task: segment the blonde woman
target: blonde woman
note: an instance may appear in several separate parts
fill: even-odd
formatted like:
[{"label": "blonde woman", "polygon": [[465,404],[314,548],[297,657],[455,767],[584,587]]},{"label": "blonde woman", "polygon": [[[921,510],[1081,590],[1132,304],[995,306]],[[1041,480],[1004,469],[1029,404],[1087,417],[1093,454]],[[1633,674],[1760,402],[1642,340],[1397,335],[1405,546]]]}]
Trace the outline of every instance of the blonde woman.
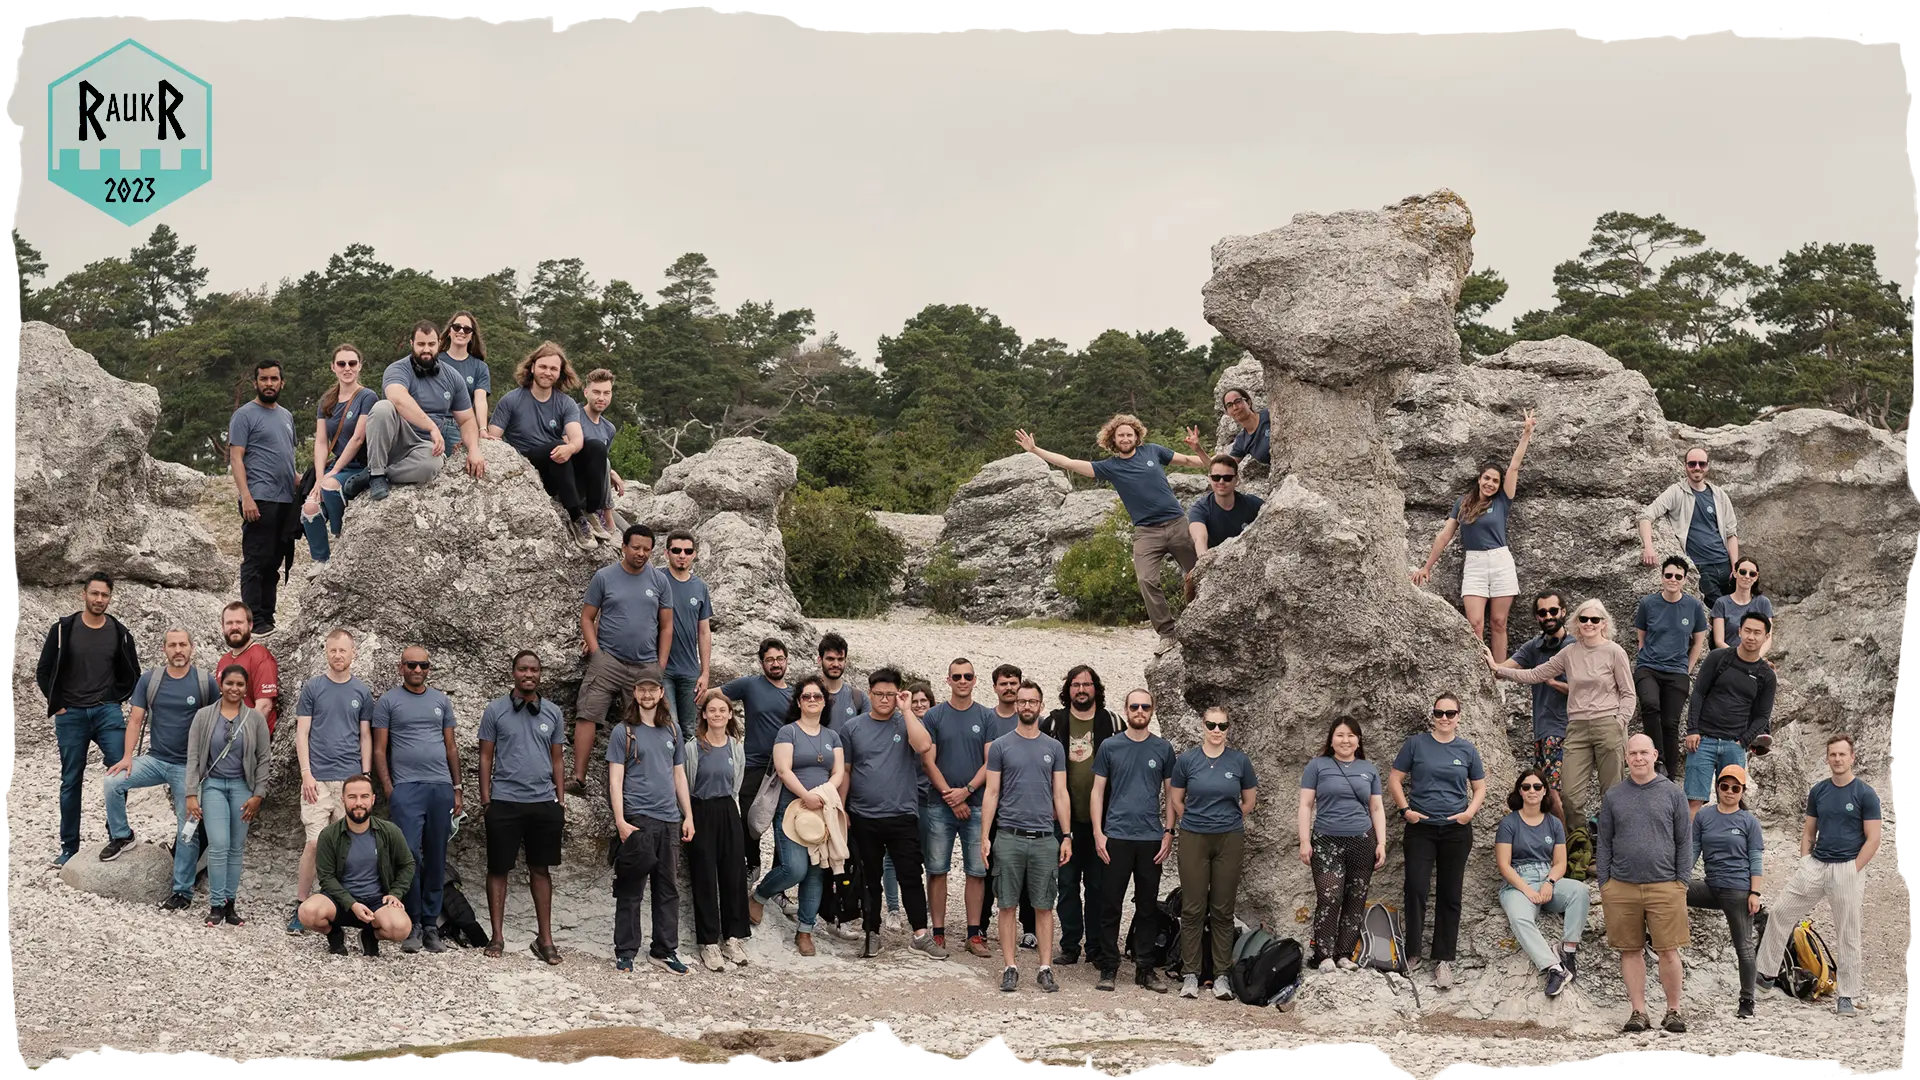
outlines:
[{"label": "blonde woman", "polygon": [[690,788],[694,838],[685,844],[691,881],[699,961],[709,970],[722,971],[728,962],[744,965],[748,960],[742,940],[752,934],[748,915],[744,828],[737,805],[746,768],[742,726],[730,699],[716,688],[702,695],[697,711],[700,722],[696,735],[688,741],[684,760]]}]

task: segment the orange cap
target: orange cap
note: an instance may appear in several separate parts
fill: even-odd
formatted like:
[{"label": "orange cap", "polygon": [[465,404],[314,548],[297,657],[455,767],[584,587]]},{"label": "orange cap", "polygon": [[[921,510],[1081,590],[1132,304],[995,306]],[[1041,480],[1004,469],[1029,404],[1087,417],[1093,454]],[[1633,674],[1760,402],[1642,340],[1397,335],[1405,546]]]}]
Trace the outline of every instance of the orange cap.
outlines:
[{"label": "orange cap", "polygon": [[1731,776],[1738,780],[1743,788],[1750,787],[1751,783],[1747,771],[1740,764],[1728,764],[1720,770],[1717,779],[1722,779]]}]

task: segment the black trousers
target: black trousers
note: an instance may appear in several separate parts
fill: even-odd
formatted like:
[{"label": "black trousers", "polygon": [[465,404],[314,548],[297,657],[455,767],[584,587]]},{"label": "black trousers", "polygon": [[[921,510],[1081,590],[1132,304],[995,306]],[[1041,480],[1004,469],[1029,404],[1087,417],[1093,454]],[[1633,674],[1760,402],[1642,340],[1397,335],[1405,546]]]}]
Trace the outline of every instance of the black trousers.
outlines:
[{"label": "black trousers", "polygon": [[[757,839],[750,842],[746,840],[744,832],[744,820],[756,795],[770,770],[764,766],[747,766],[744,771],[739,796],[738,813],[741,823],[742,840],[747,870],[751,873],[759,870],[761,866],[760,844]],[[773,827],[778,828],[780,824],[776,821]]]},{"label": "black trousers", "polygon": [[273,625],[277,599],[280,542],[298,512],[298,505],[291,502],[256,501],[260,518],[252,522],[242,521],[242,556],[240,572],[240,598],[251,610],[257,626]]},{"label": "black trousers", "polygon": [[1689,907],[1716,909],[1724,913],[1735,949],[1740,981],[1740,1000],[1754,1002],[1757,989],[1757,971],[1756,958],[1758,942],[1755,933],[1754,916],[1748,912],[1748,891],[1744,889],[1723,889],[1711,887],[1701,879],[1689,882],[1687,901]]},{"label": "black trousers", "polygon": [[615,952],[617,958],[635,958],[640,948],[643,894],[651,891],[651,956],[663,957],[678,951],[679,897],[675,861],[680,833],[679,825],[641,816],[638,820],[628,822],[636,827],[616,853],[613,889],[615,901]]},{"label": "black trousers", "polygon": [[1101,960],[1097,938],[1097,914],[1101,909],[1105,875],[1095,847],[1091,822],[1075,822],[1072,827],[1071,858],[1058,870],[1058,894],[1056,909],[1060,927],[1062,956],[1078,956],[1084,936],[1089,961],[1098,964]]},{"label": "black trousers", "polygon": [[566,463],[555,463],[548,454],[556,443],[541,447],[536,453],[526,455],[540,476],[545,490],[566,509],[570,517],[576,518],[587,512],[605,509],[607,450],[606,444],[588,440]]},{"label": "black trousers", "polygon": [[[1107,842],[1109,861],[1101,865],[1095,852],[1088,876],[1097,874],[1102,878],[1094,933],[1090,934],[1088,946],[1089,959],[1104,975],[1117,972],[1120,958],[1118,939],[1121,914],[1129,881],[1134,887],[1134,926],[1148,928],[1141,932],[1149,935],[1157,919],[1162,865],[1154,862],[1161,842],[1117,840],[1110,837]],[[1136,963],[1136,983],[1145,983],[1151,968]]]},{"label": "black trousers", "polygon": [[875,818],[849,814],[849,839],[859,861],[859,881],[863,895],[862,922],[865,933],[879,933],[882,925],[882,898],[885,858],[892,858],[904,908],[911,928],[917,933],[928,927],[928,908],[923,875],[923,859],[917,814]]},{"label": "black trousers", "polygon": [[1681,730],[1688,701],[1690,681],[1685,673],[1652,670],[1642,667],[1635,670],[1635,681],[1644,733],[1652,739],[1659,754],[1659,766],[1669,779],[1680,783],[1684,777],[1680,748]]},{"label": "black trousers", "polygon": [[[1462,905],[1463,880],[1473,842],[1473,827],[1450,821],[1423,821],[1406,826],[1403,844],[1405,863],[1404,899],[1406,915],[1404,929],[1409,957],[1427,956],[1436,961],[1455,960]],[[1429,898],[1436,869],[1438,878],[1438,894],[1434,912],[1431,949],[1423,952],[1421,945]]]},{"label": "black trousers", "polygon": [[696,836],[686,845],[692,888],[697,945],[718,945],[723,937],[745,939],[752,933],[748,914],[744,833],[736,801],[729,797],[691,800]]}]

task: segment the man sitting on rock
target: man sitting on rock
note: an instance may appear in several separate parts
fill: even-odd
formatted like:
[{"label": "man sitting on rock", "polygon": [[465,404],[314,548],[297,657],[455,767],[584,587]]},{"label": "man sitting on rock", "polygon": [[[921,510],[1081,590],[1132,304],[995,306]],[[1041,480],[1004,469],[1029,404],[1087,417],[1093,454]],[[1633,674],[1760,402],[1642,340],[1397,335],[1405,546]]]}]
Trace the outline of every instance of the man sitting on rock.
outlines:
[{"label": "man sitting on rock", "polygon": [[504,440],[533,464],[547,493],[559,503],[568,518],[574,539],[582,549],[592,549],[597,541],[613,539],[595,514],[602,509],[606,474],[605,445],[585,441],[579,406],[568,393],[578,381],[560,345],[546,341],[521,362],[515,375],[519,385],[502,397],[494,410],[488,428],[489,436]]},{"label": "man sitting on rock", "polygon": [[586,796],[585,780],[598,725],[607,723],[610,708],[617,705],[623,708],[642,671],[658,666],[670,654],[674,627],[673,596],[670,575],[650,562],[655,536],[647,525],[635,523],[624,531],[619,561],[595,572],[586,591],[581,611],[581,630],[586,662],[577,697],[573,739],[573,774],[565,789],[568,795]]},{"label": "man sitting on rock", "polygon": [[416,862],[399,827],[389,821],[371,816],[375,801],[373,779],[364,773],[351,776],[342,786],[346,816],[321,830],[316,845],[318,891],[301,904],[297,915],[306,929],[327,935],[330,954],[345,955],[344,933],[347,928],[359,928],[363,955],[378,956],[378,940],[405,941],[411,937],[412,924],[401,898],[412,886]]},{"label": "man sitting on rock", "polygon": [[414,329],[411,355],[389,364],[382,376],[383,399],[368,413],[366,433],[370,498],[377,501],[387,498],[392,483],[423,484],[437,475],[451,446],[463,444],[467,447],[467,473],[478,478],[486,473],[470,393],[465,379],[454,368],[439,361],[439,330],[431,321],[421,321]]},{"label": "man sitting on rock", "polygon": [[1683,972],[1679,951],[1690,941],[1686,898],[1691,862],[1691,815],[1680,786],[1656,771],[1657,751],[1647,734],[1635,734],[1626,747],[1627,777],[1604,793],[1598,823],[1595,870],[1600,889],[1609,946],[1620,953],[1621,973],[1632,1010],[1623,1030],[1631,1034],[1649,1030],[1644,949],[1650,943],[1658,958],[1659,977],[1668,1007],[1660,1027],[1671,1034],[1687,1031],[1681,1011]]},{"label": "man sitting on rock", "polygon": [[[102,861],[111,861],[134,842],[135,836],[127,821],[126,800],[128,791],[165,784],[170,788],[175,814],[174,860],[170,895],[161,904],[162,910],[181,910],[191,905],[199,851],[195,824],[186,813],[186,742],[195,712],[211,703],[217,694],[211,675],[192,667],[193,647],[189,631],[177,627],[166,630],[163,642],[166,666],[144,672],[134,688],[124,757],[108,767],[104,788],[109,841],[99,854]],[[150,753],[134,756],[143,729],[151,735]]]},{"label": "man sitting on rock", "polygon": [[[1207,468],[1208,459],[1193,454],[1178,454],[1163,445],[1147,442],[1145,424],[1130,414],[1116,414],[1103,425],[1097,437],[1098,445],[1112,454],[1097,462],[1071,458],[1038,447],[1029,432],[1017,430],[1014,437],[1021,448],[1056,468],[1112,484],[1125,507],[1133,526],[1133,560],[1137,583],[1150,619],[1161,638],[1160,653],[1172,644],[1175,621],[1166,601],[1160,579],[1162,564],[1169,555],[1176,560],[1183,574],[1191,570],[1198,556],[1187,528],[1183,510],[1168,482],[1164,468],[1169,464],[1195,468]],[[1198,441],[1198,428],[1189,430],[1189,441]]]},{"label": "man sitting on rock", "polygon": [[564,814],[559,792],[563,775],[564,719],[559,708],[540,694],[542,663],[537,653],[524,649],[513,658],[513,692],[487,704],[479,727],[479,789],[487,836],[487,892],[492,934],[484,955],[498,958],[504,951],[503,919],[510,873],[524,846],[537,925],[537,938],[530,948],[536,957],[551,965],[561,961],[551,935],[552,881],[549,868],[561,862]]},{"label": "man sitting on rock", "polygon": [[[609,369],[596,368],[586,376],[582,397],[582,431],[585,441],[601,443],[603,452],[610,455],[611,445],[617,433],[617,425],[604,415],[611,404],[615,376]],[[596,517],[610,539],[615,531],[611,508],[613,495],[625,495],[625,483],[609,463],[601,486],[601,505],[608,508],[597,512]]]}]

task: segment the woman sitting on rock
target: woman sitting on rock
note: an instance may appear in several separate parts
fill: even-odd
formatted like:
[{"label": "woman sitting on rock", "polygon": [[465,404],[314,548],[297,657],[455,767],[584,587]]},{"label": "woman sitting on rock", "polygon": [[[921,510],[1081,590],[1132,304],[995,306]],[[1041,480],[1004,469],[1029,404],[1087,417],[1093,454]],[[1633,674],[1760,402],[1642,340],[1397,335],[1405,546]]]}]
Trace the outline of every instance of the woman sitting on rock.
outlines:
[{"label": "woman sitting on rock", "polygon": [[[1498,895],[1517,943],[1536,969],[1545,973],[1545,994],[1556,997],[1575,976],[1577,947],[1584,931],[1591,897],[1583,882],[1564,880],[1567,869],[1567,839],[1565,827],[1557,813],[1558,793],[1551,789],[1542,770],[1534,769],[1521,773],[1506,801],[1511,812],[1498,823],[1495,845],[1496,865],[1504,883]],[[1563,919],[1560,948],[1550,948],[1538,927],[1537,916],[1542,912],[1561,914]]]},{"label": "woman sitting on rock", "polygon": [[360,384],[363,359],[359,349],[351,343],[343,343],[334,350],[331,369],[337,382],[324,393],[318,403],[315,435],[314,466],[317,478],[300,518],[312,558],[319,563],[330,560],[330,536],[340,535],[346,502],[365,490],[369,483],[365,442],[367,415],[380,398],[373,390]]},{"label": "woman sitting on rock", "polygon": [[1431,731],[1412,734],[1402,745],[1392,765],[1388,783],[1393,802],[1406,826],[1403,843],[1405,864],[1404,884],[1405,932],[1410,970],[1417,970],[1422,960],[1422,937],[1431,887],[1437,872],[1438,898],[1434,914],[1431,958],[1435,961],[1432,985],[1444,990],[1452,985],[1451,963],[1455,958],[1462,907],[1462,887],[1473,840],[1471,822],[1486,797],[1485,770],[1474,744],[1458,735],[1462,707],[1456,696],[1442,693],[1431,706]]},{"label": "woman sitting on rock", "polygon": [[220,700],[197,711],[191,723],[187,739],[186,808],[190,819],[206,822],[210,908],[205,925],[244,924],[234,907],[248,828],[257,815],[269,785],[271,769],[270,735],[264,716],[246,703],[251,682],[246,668],[236,663],[223,669],[220,676]]},{"label": "woman sitting on rock", "polygon": [[1202,928],[1210,928],[1214,997],[1226,1001],[1232,996],[1227,977],[1235,941],[1234,912],[1244,855],[1245,818],[1257,802],[1257,775],[1245,752],[1228,747],[1229,714],[1224,707],[1214,706],[1203,714],[1203,742],[1178,756],[1169,774],[1169,799],[1178,823],[1178,870],[1182,900],[1180,943],[1183,997],[1196,998],[1200,991]]},{"label": "woman sitting on rock", "polygon": [[1492,650],[1498,663],[1507,656],[1507,620],[1513,599],[1519,592],[1517,572],[1507,537],[1508,512],[1516,492],[1518,475],[1537,421],[1529,410],[1523,420],[1523,434],[1504,472],[1495,464],[1481,470],[1467,494],[1460,498],[1436,538],[1424,565],[1412,575],[1414,585],[1425,585],[1441,555],[1457,530],[1460,534],[1464,552],[1461,592],[1462,606],[1478,641],[1486,636],[1490,614]]},{"label": "woman sitting on rock", "polygon": [[676,841],[690,842],[697,836],[686,770],[685,747],[668,709],[659,667],[642,668],[623,721],[610,732],[607,753],[610,804],[619,843],[614,860],[615,936],[616,970],[629,971],[640,948],[640,908],[645,891],[652,890],[650,960],[673,974],[686,974],[689,969],[678,957],[679,892],[676,877],[679,853]]},{"label": "woman sitting on rock", "polygon": [[691,773],[691,805],[696,837],[687,845],[689,870],[692,884],[699,959],[709,971],[723,971],[728,962],[745,965],[747,957],[742,940],[751,934],[748,917],[744,831],[737,804],[745,768],[743,729],[729,698],[717,688],[703,694],[698,713],[702,723],[697,735],[686,744],[685,765]]},{"label": "woman sitting on rock", "polygon": [[1741,989],[1736,1017],[1749,1018],[1755,1014],[1757,923],[1766,917],[1761,902],[1763,849],[1764,843],[1760,823],[1743,802],[1749,776],[1742,766],[1733,763],[1722,768],[1715,782],[1715,804],[1697,809],[1692,820],[1693,851],[1705,867],[1704,880],[1694,880],[1688,885],[1687,906],[1717,909],[1725,914],[1738,965]]},{"label": "woman sitting on rock", "polygon": [[792,838],[782,824],[789,805],[796,801],[810,811],[823,811],[826,801],[812,790],[826,784],[838,785],[845,768],[843,744],[840,733],[821,722],[829,695],[823,678],[816,674],[801,679],[794,687],[787,723],[780,729],[772,750],[772,765],[781,785],[772,825],[775,842],[774,865],[762,879],[748,901],[750,921],[757,926],[764,916],[764,905],[789,888],[799,885],[799,902],[793,915],[796,926],[794,943],[801,956],[815,956],[813,934],[824,890],[826,868],[812,863],[808,848]]},{"label": "woman sitting on rock", "polygon": [[1337,966],[1353,968],[1352,956],[1360,935],[1372,872],[1384,864],[1386,852],[1382,782],[1374,765],[1366,760],[1359,722],[1344,718],[1333,721],[1320,755],[1307,763],[1301,782],[1299,813],[1300,859],[1311,868],[1316,897],[1309,964],[1329,973]]}]

